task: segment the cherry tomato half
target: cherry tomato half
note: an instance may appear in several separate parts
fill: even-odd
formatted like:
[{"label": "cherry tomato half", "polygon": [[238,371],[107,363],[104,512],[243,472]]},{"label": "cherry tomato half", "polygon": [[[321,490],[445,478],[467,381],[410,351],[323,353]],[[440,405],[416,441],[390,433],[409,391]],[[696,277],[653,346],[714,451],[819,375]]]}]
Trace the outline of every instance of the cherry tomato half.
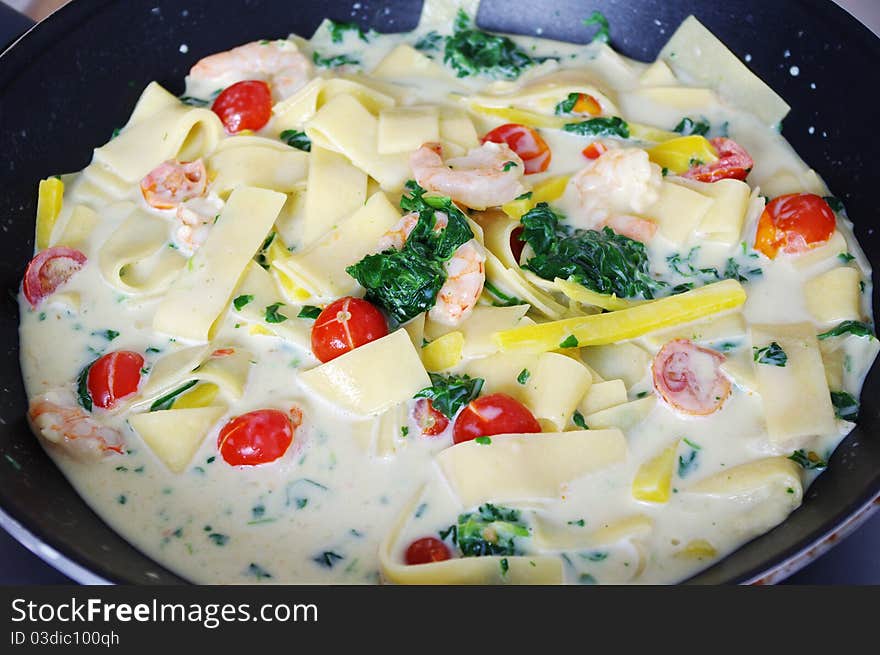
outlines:
[{"label": "cherry tomato half", "polygon": [[511,231],[509,241],[511,252],[516,262],[520,262],[523,251],[526,244],[520,237],[524,230],[524,226],[518,226]]},{"label": "cherry tomato half", "polygon": [[525,174],[529,174],[543,172],[548,168],[551,158],[550,148],[536,130],[523,125],[510,123],[495,128],[483,137],[482,142],[506,143],[523,161]]},{"label": "cherry tomato half", "polygon": [[541,433],[541,426],[531,412],[517,400],[503,393],[496,393],[478,397],[472,401],[461,411],[456,420],[453,431],[453,439],[456,444],[484,436],[512,433]]},{"label": "cherry tomato half", "polygon": [[46,296],[50,295],[60,286],[67,282],[73,274],[80,270],[87,261],[86,256],[81,252],[72,248],[57,246],[39,252],[29,263],[25,272],[23,284],[23,293],[32,307],[36,307]]},{"label": "cherry tomato half", "polygon": [[442,433],[447,427],[449,423],[449,419],[443,414],[434,408],[431,400],[422,398],[415,403],[413,410],[413,417],[418,425],[423,435],[428,436],[435,436]]},{"label": "cherry tomato half", "polygon": [[233,418],[222,427],[218,436],[218,449],[225,462],[234,466],[253,466],[272,462],[283,456],[293,442],[294,432],[300,421],[300,414],[294,414],[293,419],[282,411],[274,409],[263,409],[246,413]]},{"label": "cherry tomato half", "polygon": [[93,363],[87,375],[87,388],[94,405],[107,409],[114,407],[118,400],[136,392],[140,382],[144,359],[140,354],[129,351],[115,351],[104,355]]},{"label": "cherry tomato half", "polygon": [[405,553],[405,561],[407,565],[416,565],[447,560],[451,558],[451,554],[449,549],[444,542],[434,537],[423,537],[412,542],[407,549]]},{"label": "cherry tomato half", "polygon": [[676,339],[666,343],[653,360],[652,367],[654,387],[667,403],[679,411],[693,415],[707,415],[719,410],[731,391],[731,382],[719,368],[726,358],[716,351],[700,347],[687,339]]},{"label": "cherry tomato half", "polygon": [[723,137],[719,137],[710,140],[710,144],[714,147],[719,158],[716,162],[693,167],[683,174],[684,177],[710,183],[725,179],[731,179],[744,180],[754,165],[754,161],[744,148],[731,139]]},{"label": "cherry tomato half", "polygon": [[830,238],[836,228],[836,218],[832,209],[822,197],[808,193],[782,195],[772,200],[765,208],[759,220],[756,233],[755,248],[770,258],[775,258],[779,250],[789,254],[801,253],[825,242]]},{"label": "cherry tomato half", "polygon": [[267,124],[271,117],[272,105],[272,99],[270,87],[266,82],[255,80],[249,80],[236,83],[228,87],[218,95],[212,106],[212,110],[219,116],[228,134],[234,134],[243,130],[258,130]]},{"label": "cherry tomato half", "polygon": [[588,94],[578,93],[577,98],[572,108],[572,113],[579,114],[587,114],[593,116],[599,116],[602,112],[601,106],[597,99]]},{"label": "cherry tomato half", "polygon": [[607,147],[600,142],[594,142],[589,145],[585,148],[582,151],[583,156],[587,158],[592,160],[596,159],[602,155],[603,153],[607,151]]},{"label": "cherry tomato half", "polygon": [[386,320],[379,310],[368,301],[353,297],[343,297],[328,305],[317,318],[311,332],[311,343],[314,354],[322,362],[327,362],[358,347],[387,335],[388,331]]}]

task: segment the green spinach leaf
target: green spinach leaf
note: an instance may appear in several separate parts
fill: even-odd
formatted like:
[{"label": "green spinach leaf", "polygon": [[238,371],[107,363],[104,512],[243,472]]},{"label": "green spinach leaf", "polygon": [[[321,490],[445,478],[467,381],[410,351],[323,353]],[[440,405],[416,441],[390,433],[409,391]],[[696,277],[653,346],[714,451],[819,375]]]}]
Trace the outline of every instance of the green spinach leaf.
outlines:
[{"label": "green spinach leaf", "polygon": [[483,378],[472,378],[466,375],[445,375],[433,373],[429,373],[432,386],[421,390],[413,397],[418,398],[426,398],[430,400],[434,408],[450,419],[464,406],[479,395],[484,383]]},{"label": "green spinach leaf", "polygon": [[524,69],[535,64],[536,60],[518,48],[514,42],[507,37],[487,33],[477,29],[473,26],[469,17],[463,10],[459,10],[455,21],[453,34],[445,39],[444,62],[455,70],[458,78],[480,74],[511,80],[517,78]]},{"label": "green spinach leaf", "polygon": [[563,130],[567,132],[583,136],[618,137],[627,140],[630,136],[629,124],[619,117],[597,117],[574,123],[568,123],[563,126]]}]

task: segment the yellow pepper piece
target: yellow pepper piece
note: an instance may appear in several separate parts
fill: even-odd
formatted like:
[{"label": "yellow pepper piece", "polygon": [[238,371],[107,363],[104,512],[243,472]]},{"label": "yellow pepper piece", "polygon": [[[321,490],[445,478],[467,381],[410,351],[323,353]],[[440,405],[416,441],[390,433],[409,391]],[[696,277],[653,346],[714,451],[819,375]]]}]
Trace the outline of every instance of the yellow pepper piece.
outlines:
[{"label": "yellow pepper piece", "polygon": [[717,556],[717,550],[706,539],[697,539],[689,542],[680,550],[675,553],[675,557],[689,559],[695,559],[700,560],[709,558],[713,558]]},{"label": "yellow pepper piece", "polygon": [[671,492],[671,482],[678,444],[677,440],[653,458],[640,466],[632,484],[632,495],[637,500],[660,503],[668,502]]},{"label": "yellow pepper piece", "polygon": [[249,332],[251,335],[276,336],[274,332],[273,332],[261,325],[257,324],[252,324],[249,329]]},{"label": "yellow pepper piece", "polygon": [[693,166],[698,165],[714,163],[718,161],[717,153],[712,145],[705,137],[698,135],[690,135],[669,140],[659,144],[647,150],[649,157],[653,162],[675,174],[683,174]]},{"label": "yellow pepper piece", "polygon": [[642,301],[619,298],[615,295],[601,294],[590,289],[580,284],[559,278],[555,278],[554,283],[557,288],[567,297],[577,302],[594,306],[610,311],[615,311],[625,309],[642,303]]},{"label": "yellow pepper piece", "polygon": [[496,333],[493,337],[502,350],[525,350],[533,352],[545,352],[563,347],[601,345],[634,338],[656,330],[697,320],[723,311],[741,306],[746,301],[746,294],[740,283],[735,280],[723,280],[680,294],[647,302],[617,311],[514,328]]},{"label": "yellow pepper piece", "polygon": [[448,369],[458,364],[462,358],[462,352],[465,339],[463,333],[459,331],[453,331],[438,338],[422,348],[421,353],[423,364],[428,371],[436,372]]},{"label": "yellow pepper piece", "polygon": [[680,134],[668,131],[650,126],[632,122],[628,122],[631,138],[650,142],[661,143],[675,139],[680,138]]},{"label": "yellow pepper piece", "polygon": [[523,215],[532,209],[540,202],[552,202],[562,196],[570,177],[566,175],[546,179],[536,184],[531,192],[531,196],[520,199],[516,199],[507,203],[502,206],[502,210],[511,218],[518,221]]},{"label": "yellow pepper piece", "polygon": [[175,400],[172,405],[172,409],[189,409],[207,407],[211,405],[219,392],[219,387],[213,383],[203,383],[186,392]]},{"label": "yellow pepper piece", "polygon": [[54,177],[39,181],[36,224],[36,245],[38,250],[42,250],[48,247],[52,231],[62,208],[63,201],[64,185],[62,181]]},{"label": "yellow pepper piece", "polygon": [[507,122],[540,128],[553,128],[560,129],[567,123],[573,122],[572,117],[560,117],[536,113],[531,111],[507,107],[492,107],[476,104],[470,104],[471,110],[479,114],[501,118]]}]

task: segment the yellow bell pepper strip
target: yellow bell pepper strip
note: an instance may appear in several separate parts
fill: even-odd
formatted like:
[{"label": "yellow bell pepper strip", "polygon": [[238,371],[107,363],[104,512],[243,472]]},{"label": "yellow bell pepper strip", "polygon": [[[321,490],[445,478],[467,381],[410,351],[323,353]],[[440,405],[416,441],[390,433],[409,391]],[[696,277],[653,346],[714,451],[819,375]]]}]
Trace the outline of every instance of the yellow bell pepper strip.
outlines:
[{"label": "yellow bell pepper strip", "polygon": [[560,129],[567,123],[571,122],[571,117],[562,117],[542,114],[526,110],[507,107],[493,107],[471,103],[469,106],[472,111],[478,114],[499,118],[509,123],[515,123],[536,128],[553,128]]},{"label": "yellow bell pepper strip", "polygon": [[642,303],[642,301],[620,298],[613,294],[602,294],[594,291],[580,284],[559,278],[555,278],[554,283],[557,289],[570,299],[580,303],[595,306],[610,311],[615,311],[625,309]]},{"label": "yellow bell pepper strip", "polygon": [[636,500],[659,503],[667,503],[671,494],[671,483],[675,462],[675,458],[678,444],[677,440],[650,460],[643,463],[638,470],[632,484],[632,495]]},{"label": "yellow bell pepper strip", "polygon": [[714,163],[718,161],[717,151],[705,137],[698,135],[689,135],[665,141],[647,150],[650,160],[674,174],[679,175],[684,173],[694,166]]},{"label": "yellow bell pepper strip", "polygon": [[465,339],[463,333],[459,331],[452,331],[436,339],[422,348],[421,353],[422,362],[426,370],[433,372],[442,371],[453,367],[461,361],[463,348]]},{"label": "yellow bell pepper strip", "polygon": [[64,188],[64,183],[59,179],[53,177],[39,181],[36,226],[36,245],[38,250],[42,250],[48,247],[52,231],[62,208]]},{"label": "yellow bell pepper strip", "polygon": [[206,407],[211,406],[219,391],[219,387],[215,384],[206,382],[197,386],[179,397],[173,402],[172,409],[188,409]]},{"label": "yellow bell pepper strip", "polygon": [[701,287],[684,293],[655,300],[613,312],[559,320],[546,323],[519,327],[495,333],[493,337],[502,350],[521,350],[533,352],[544,352],[568,347],[602,345],[635,338],[656,330],[697,320],[713,314],[741,306],[746,301],[746,292],[737,280],[728,279]]},{"label": "yellow bell pepper strip", "polygon": [[680,134],[638,123],[629,122],[630,137],[638,140],[657,143],[661,143],[675,139],[680,138]]},{"label": "yellow bell pepper strip", "polygon": [[564,192],[570,177],[566,175],[546,179],[536,184],[530,193],[506,203],[502,207],[503,212],[514,220],[518,220],[526,213],[532,209],[540,202],[550,203],[561,197]]}]

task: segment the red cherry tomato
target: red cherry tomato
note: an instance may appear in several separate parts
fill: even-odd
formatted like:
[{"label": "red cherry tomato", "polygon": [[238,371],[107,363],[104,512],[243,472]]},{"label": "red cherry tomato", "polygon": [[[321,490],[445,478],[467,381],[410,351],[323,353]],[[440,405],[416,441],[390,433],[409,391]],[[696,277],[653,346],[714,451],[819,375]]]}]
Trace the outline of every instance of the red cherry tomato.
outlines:
[{"label": "red cherry tomato", "polygon": [[228,87],[218,95],[212,106],[212,110],[219,116],[229,134],[234,134],[243,130],[258,130],[267,124],[271,117],[272,105],[272,99],[270,87],[266,82],[255,80],[249,80],[236,83]]},{"label": "red cherry tomato", "polygon": [[667,403],[678,410],[690,415],[707,415],[719,410],[731,391],[731,383],[721,370],[720,365],[725,361],[725,357],[716,351],[700,347],[687,339],[676,339],[667,343],[654,358],[652,365],[654,387]]},{"label": "red cherry tomato", "polygon": [[433,537],[423,537],[412,542],[407,549],[405,555],[405,561],[407,565],[415,565],[443,561],[451,558],[451,554],[449,549],[443,541]]},{"label": "red cherry tomato", "polygon": [[601,106],[597,99],[588,94],[578,93],[578,97],[573,106],[572,113],[579,114],[587,114],[593,116],[599,116],[602,112]]},{"label": "red cherry tomato", "polygon": [[836,228],[836,218],[834,212],[825,200],[818,195],[807,193],[781,195],[768,203],[759,219],[754,248],[773,260],[780,249],[787,254],[801,253],[825,242],[830,238]]},{"label": "red cherry tomato", "polygon": [[715,149],[719,158],[715,163],[696,166],[688,170],[683,176],[703,182],[715,182],[722,179],[731,179],[744,180],[754,165],[754,161],[746,150],[734,141],[723,136],[709,140],[711,144]]},{"label": "red cherry tomato", "polygon": [[582,154],[587,158],[592,160],[596,159],[602,155],[603,153],[607,151],[607,147],[600,142],[592,143],[582,150]]},{"label": "red cherry tomato", "polygon": [[526,126],[510,123],[498,127],[488,133],[483,137],[482,142],[506,143],[523,161],[525,174],[529,174],[543,172],[548,168],[551,158],[550,148],[536,130]]},{"label": "red cherry tomato", "polygon": [[520,262],[521,257],[525,246],[526,245],[524,241],[520,239],[520,235],[522,234],[524,229],[522,226],[518,226],[511,231],[509,241],[512,254],[516,262]]},{"label": "red cherry tomato", "polygon": [[413,417],[418,425],[423,435],[428,436],[435,436],[442,433],[447,427],[449,423],[449,419],[443,414],[434,408],[432,402],[428,399],[421,398],[415,404],[413,410]]},{"label": "red cherry tomato", "polygon": [[115,351],[104,355],[92,364],[87,377],[87,388],[94,405],[107,409],[114,407],[118,400],[136,392],[140,382],[144,359],[140,354],[129,351]]},{"label": "red cherry tomato", "polygon": [[477,437],[511,433],[541,433],[541,426],[531,412],[517,400],[503,393],[496,393],[478,397],[466,406],[457,417],[453,431],[453,439],[456,444],[471,440]]},{"label": "red cherry tomato", "polygon": [[218,449],[225,462],[234,466],[253,466],[272,462],[283,456],[293,441],[294,432],[301,422],[301,415],[298,411],[291,417],[277,409],[263,409],[246,413],[233,418],[222,427],[218,436]]},{"label": "red cherry tomato", "polygon": [[73,274],[80,270],[87,261],[86,256],[80,251],[62,246],[57,246],[41,251],[31,260],[26,269],[23,282],[23,293],[32,307],[36,307],[46,296],[50,295],[60,286],[67,282]]},{"label": "red cherry tomato", "polygon": [[326,307],[317,318],[311,332],[311,343],[314,354],[322,362],[327,362],[358,347],[387,335],[388,331],[386,320],[379,310],[368,301],[353,297],[345,297],[335,301]]}]

